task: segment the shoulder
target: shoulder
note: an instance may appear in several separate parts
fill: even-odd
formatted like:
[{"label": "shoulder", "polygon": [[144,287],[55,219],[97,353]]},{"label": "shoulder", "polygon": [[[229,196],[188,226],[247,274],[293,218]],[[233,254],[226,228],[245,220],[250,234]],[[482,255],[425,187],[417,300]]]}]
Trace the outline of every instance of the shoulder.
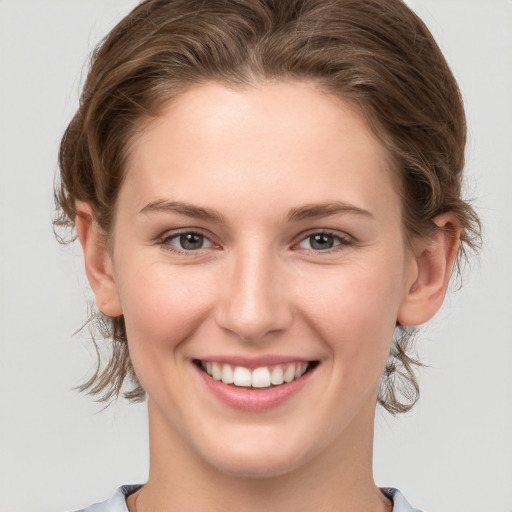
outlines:
[{"label": "shoulder", "polygon": [[393,512],[421,512],[420,510],[412,507],[408,502],[402,493],[396,488],[387,487],[385,488],[381,488],[382,492],[393,501]]},{"label": "shoulder", "polygon": [[128,512],[126,501],[127,496],[128,496],[140,488],[140,485],[125,485],[118,488],[111,498],[103,502],[94,504],[84,509],[80,510],[76,512]]}]

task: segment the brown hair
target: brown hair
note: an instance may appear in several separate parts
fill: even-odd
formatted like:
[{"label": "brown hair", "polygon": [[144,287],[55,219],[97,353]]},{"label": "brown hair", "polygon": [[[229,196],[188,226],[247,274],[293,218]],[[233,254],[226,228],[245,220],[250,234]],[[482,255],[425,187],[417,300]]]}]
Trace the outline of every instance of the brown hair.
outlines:
[{"label": "brown hair", "polygon": [[[471,206],[461,198],[461,190],[466,134],[465,117],[460,93],[455,80],[440,50],[423,22],[400,0],[145,0],[111,31],[94,52],[78,109],[63,137],[60,149],[61,182],[56,192],[58,206],[57,227],[74,227],[76,200],[85,201],[93,206],[96,222],[109,239],[117,196],[122,183],[128,145],[143,118],[156,116],[164,103],[189,87],[205,81],[217,81],[233,87],[269,80],[308,80],[348,101],[362,114],[373,131],[387,149],[401,186],[404,231],[409,238],[427,236],[437,215],[449,211],[455,213],[461,225],[460,246],[457,263],[464,261],[466,248],[476,248],[479,241],[479,220]],[[97,315],[105,337],[113,340],[109,363],[102,369],[99,358],[95,374],[82,388],[107,400],[119,394],[127,377],[132,380],[134,388],[123,394],[132,400],[143,399],[144,393],[131,366],[123,317],[108,318]],[[379,402],[391,413],[408,411],[418,399],[418,387],[413,369],[419,362],[408,354],[412,331],[398,326],[401,335],[394,340],[379,392]]]}]

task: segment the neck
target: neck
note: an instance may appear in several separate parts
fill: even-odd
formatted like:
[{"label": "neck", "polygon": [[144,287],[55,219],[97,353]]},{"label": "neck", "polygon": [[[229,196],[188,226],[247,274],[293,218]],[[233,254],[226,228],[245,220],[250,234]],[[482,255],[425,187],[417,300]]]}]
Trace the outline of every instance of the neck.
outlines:
[{"label": "neck", "polygon": [[294,512],[317,510],[324,512],[380,512],[391,511],[392,507],[389,501],[374,484],[372,473],[373,421],[356,421],[345,437],[309,462],[284,474],[268,477],[250,477],[230,474],[220,471],[200,458],[177,433],[169,429],[167,422],[153,403],[149,400],[150,450],[150,476],[137,500],[136,511],[133,506],[133,498],[129,503],[131,512],[143,512],[150,510],[158,510],[162,512],[205,512],[228,512],[241,510],[248,512],[294,510]]},{"label": "neck", "polygon": [[136,511],[133,505],[133,498],[129,503],[131,512],[144,512],[157,509],[162,512],[205,512],[227,512],[236,511],[253,512],[302,511],[321,510],[325,512],[389,512],[393,507],[375,485],[372,474],[373,423],[366,420],[352,426],[356,434],[356,438],[348,434],[334,446],[330,445],[326,450],[310,462],[284,474],[268,477],[250,477],[230,474],[220,471],[200,458],[174,431],[170,431],[165,420],[153,403],[149,400],[150,450],[151,459],[149,479],[137,499]]}]

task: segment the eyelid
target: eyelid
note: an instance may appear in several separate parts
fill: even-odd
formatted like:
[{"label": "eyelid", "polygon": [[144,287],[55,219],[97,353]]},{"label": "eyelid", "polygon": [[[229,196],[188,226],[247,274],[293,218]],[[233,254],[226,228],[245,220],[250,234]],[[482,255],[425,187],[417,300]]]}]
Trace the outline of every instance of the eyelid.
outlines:
[{"label": "eyelid", "polygon": [[[158,237],[157,244],[161,245],[165,249],[180,254],[198,254],[207,249],[215,248],[219,248],[220,246],[212,240],[212,236],[204,231],[203,229],[194,227],[188,227],[186,228],[180,228],[172,230],[168,230]],[[181,249],[171,244],[171,240],[185,234],[196,234],[201,236],[211,244],[210,246],[195,250],[189,250]]]},{"label": "eyelid", "polygon": [[[220,249],[221,245],[213,240],[213,235],[201,228],[193,227],[187,227],[185,228],[179,228],[166,231],[156,239],[156,244],[163,246],[167,250],[180,254],[199,254],[204,250],[213,248]],[[329,235],[336,239],[340,242],[331,248],[323,250],[306,249],[301,250],[316,254],[327,254],[337,251],[342,250],[348,246],[357,244],[357,240],[352,236],[343,231],[324,228],[317,228],[305,231],[299,234],[296,238],[296,242],[292,243],[291,249],[300,249],[299,245],[309,237],[319,234]],[[180,249],[169,242],[183,234],[197,234],[203,237],[209,242],[210,246],[195,250],[188,250]]]},{"label": "eyelid", "polygon": [[299,245],[310,237],[316,235],[326,235],[331,236],[339,241],[339,243],[333,247],[325,250],[303,249],[308,252],[321,255],[342,250],[348,246],[355,245],[356,241],[354,238],[345,232],[329,229],[314,229],[301,233],[298,237],[298,241],[293,244],[292,248],[300,248]]}]

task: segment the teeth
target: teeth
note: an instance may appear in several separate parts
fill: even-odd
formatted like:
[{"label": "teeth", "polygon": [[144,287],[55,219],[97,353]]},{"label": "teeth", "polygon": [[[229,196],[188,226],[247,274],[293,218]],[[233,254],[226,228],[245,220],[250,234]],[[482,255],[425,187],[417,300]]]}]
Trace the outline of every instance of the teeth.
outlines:
[{"label": "teeth", "polygon": [[295,376],[295,372],[296,366],[292,364],[289,364],[286,369],[284,373],[284,380],[287,384],[288,383],[294,380]]},{"label": "teeth", "polygon": [[234,384],[237,386],[250,387],[252,382],[251,375],[251,371],[246,368],[238,366],[234,371]]},{"label": "teeth", "polygon": [[213,379],[218,381],[221,380],[221,369],[219,364],[217,363],[213,363],[212,366],[212,375]]},{"label": "teeth", "polygon": [[274,385],[279,385],[284,383],[283,371],[281,367],[282,366],[277,366],[272,370],[271,379],[271,383]]},{"label": "teeth", "polygon": [[223,383],[228,384],[232,384],[234,381],[234,376],[232,367],[228,364],[224,364],[222,370],[221,379]]},{"label": "teeth", "polygon": [[276,386],[291,382],[300,377],[305,373],[309,365],[307,362],[293,363],[268,367],[260,367],[253,370],[240,366],[234,368],[228,364],[213,362],[205,362],[201,361],[200,365],[203,370],[215,380],[241,387],[267,388],[272,385]]},{"label": "teeth", "polygon": [[270,387],[271,383],[271,378],[269,370],[267,367],[261,367],[256,369],[252,373],[252,387],[263,388]]},{"label": "teeth", "polygon": [[304,363],[299,363],[295,372],[295,378],[297,378],[301,376],[306,372],[308,365],[308,363],[306,363],[302,362]]}]

